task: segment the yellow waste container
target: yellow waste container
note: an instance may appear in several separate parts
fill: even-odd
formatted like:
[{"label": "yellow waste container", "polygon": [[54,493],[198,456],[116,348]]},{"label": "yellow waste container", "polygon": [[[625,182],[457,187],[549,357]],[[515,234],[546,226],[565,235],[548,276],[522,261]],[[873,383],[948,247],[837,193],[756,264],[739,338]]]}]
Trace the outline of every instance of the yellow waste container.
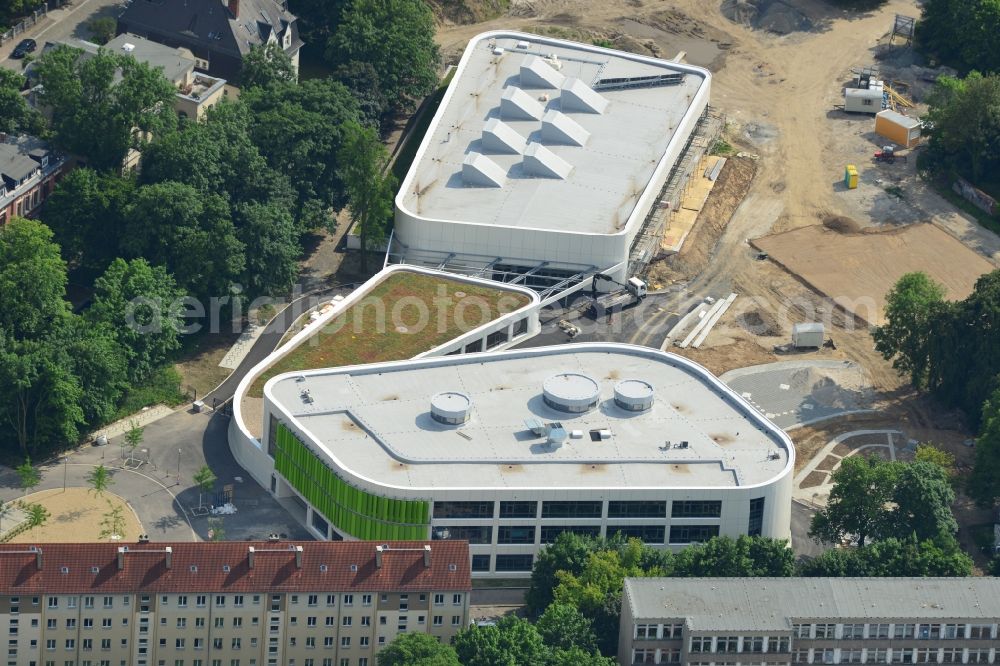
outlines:
[{"label": "yellow waste container", "polygon": [[844,178],[844,183],[847,188],[852,189],[856,189],[858,186],[858,172],[855,165],[847,165],[845,169]]}]

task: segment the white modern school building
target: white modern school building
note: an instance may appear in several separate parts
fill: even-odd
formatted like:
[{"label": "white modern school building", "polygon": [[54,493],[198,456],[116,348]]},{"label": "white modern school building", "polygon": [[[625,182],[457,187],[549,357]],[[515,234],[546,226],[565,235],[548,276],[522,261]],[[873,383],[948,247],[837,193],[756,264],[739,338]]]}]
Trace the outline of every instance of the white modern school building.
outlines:
[{"label": "white modern school building", "polygon": [[586,44],[514,32],[496,31],[480,34],[470,42],[396,198],[395,227],[389,253],[390,260],[488,276],[529,273],[524,284],[547,286],[599,271],[624,282],[634,241],[656,210],[657,200],[708,108],[711,76],[706,69]]},{"label": "white modern school building", "polygon": [[317,537],[336,539],[464,539],[470,541],[474,576],[528,576],[536,552],[563,531],[610,536],[618,531],[662,548],[679,547],[718,535],[760,535],[788,539],[794,448],[787,435],[701,366],[673,354],[631,345],[595,343],[422,359],[291,373],[272,378],[264,387],[262,451],[272,463],[271,491],[278,497],[296,496],[307,508],[307,524]]}]

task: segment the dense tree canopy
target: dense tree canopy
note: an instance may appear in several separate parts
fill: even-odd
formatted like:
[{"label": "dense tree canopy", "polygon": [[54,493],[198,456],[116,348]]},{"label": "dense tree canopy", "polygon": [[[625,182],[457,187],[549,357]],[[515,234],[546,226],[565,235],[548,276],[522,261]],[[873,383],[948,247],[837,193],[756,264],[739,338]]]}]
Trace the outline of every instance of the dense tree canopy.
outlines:
[{"label": "dense tree canopy", "polygon": [[67,280],[66,266],[48,228],[38,222],[16,218],[0,228],[0,331],[10,340],[15,341],[41,337],[68,315],[69,311],[64,297]]},{"label": "dense tree canopy", "polygon": [[328,80],[309,80],[297,85],[287,84],[250,90],[241,98],[253,113],[251,135],[272,168],[290,178],[296,193],[293,213],[302,230],[325,225],[327,209],[341,209],[347,201],[339,155],[350,127],[361,119],[358,103],[344,85]]},{"label": "dense tree canopy", "polygon": [[388,153],[374,129],[350,122],[345,128],[345,137],[339,156],[346,193],[349,201],[352,224],[356,224],[359,231],[362,253],[361,269],[365,271],[367,252],[385,239],[392,215],[392,203],[396,190],[395,176],[388,169]]},{"label": "dense tree canopy", "polygon": [[13,133],[40,134],[44,128],[44,121],[41,115],[35,110],[28,106],[25,97],[21,95],[21,90],[25,83],[24,77],[16,72],[0,67],[0,132]]},{"label": "dense tree canopy", "polygon": [[369,63],[377,73],[381,91],[395,108],[409,108],[435,87],[439,55],[434,39],[434,19],[431,9],[423,0],[348,0],[337,29],[327,42],[327,60],[335,66],[355,67],[357,63]]},{"label": "dense tree canopy", "polygon": [[176,287],[173,277],[161,266],[152,266],[141,258],[126,262],[119,258],[112,262],[105,273],[96,280],[94,300],[86,315],[87,319],[95,325],[104,324],[125,351],[128,379],[132,382],[141,381],[148,377],[169,358],[172,352],[179,348],[179,335],[181,324],[180,310],[184,293]]},{"label": "dense tree canopy", "polygon": [[460,666],[455,650],[451,646],[442,644],[434,637],[425,633],[413,632],[400,634],[391,642],[379,651],[377,657],[377,666]]},{"label": "dense tree canopy", "polygon": [[923,0],[921,17],[917,25],[918,44],[922,50],[937,57],[944,62],[962,71],[977,69],[981,71],[1000,71],[1000,42],[995,38],[1000,32],[1000,0]]},{"label": "dense tree canopy", "polygon": [[[926,386],[932,395],[947,406],[961,408],[973,424],[977,426],[983,403],[997,386],[1000,373],[1000,345],[996,344],[996,332],[1000,327],[1000,270],[981,276],[973,291],[965,300],[957,302],[943,302],[936,299],[932,288],[912,288],[915,283],[929,284],[929,280],[904,276],[888,297],[886,312],[887,324],[876,332],[877,347],[886,358],[892,358],[901,371],[914,374],[921,386]],[[890,340],[892,332],[898,332],[902,340],[895,342]]]},{"label": "dense tree canopy", "polygon": [[176,123],[176,115],[172,106],[175,90],[161,72],[130,57],[102,50],[92,57],[82,58],[80,50],[65,46],[59,46],[43,54],[35,64],[34,72],[42,86],[38,101],[52,112],[51,124],[57,146],[84,157],[90,166],[100,170],[121,168],[130,148],[142,149],[151,134],[155,136],[168,132]]},{"label": "dense tree canopy", "polygon": [[875,329],[873,335],[877,349],[886,359],[892,359],[893,367],[902,374],[907,374],[915,387],[922,388],[926,386],[928,369],[928,340],[933,334],[929,326],[932,317],[944,306],[944,287],[932,280],[926,273],[916,272],[903,275],[886,296],[885,318],[887,323]]},{"label": "dense tree canopy", "polygon": [[110,172],[98,172],[89,168],[76,168],[61,178],[42,210],[42,219],[52,230],[65,258],[69,261],[93,270],[103,270],[118,255],[119,241],[125,232],[129,218],[129,211],[135,191],[135,180],[131,177],[120,177]]},{"label": "dense tree canopy", "polygon": [[984,404],[982,412],[981,429],[975,444],[975,465],[966,485],[970,495],[982,504],[991,505],[1000,495],[1000,388],[997,388]]},{"label": "dense tree canopy", "polygon": [[297,77],[291,59],[275,41],[262,46],[256,45],[251,47],[249,53],[244,56],[242,60],[240,82],[244,91],[254,87],[269,87],[281,83],[294,83]]},{"label": "dense tree canopy", "polygon": [[817,557],[803,563],[799,568],[799,574],[805,576],[832,576],[837,577],[860,576],[916,577],[937,576],[967,576],[972,574],[972,559],[961,551],[952,537],[941,537],[931,540],[920,541],[912,536],[904,539],[890,538],[859,548],[837,548],[829,550]]},{"label": "dense tree canopy", "polygon": [[[961,175],[978,184],[996,184],[1000,179],[1000,71],[984,76],[974,71],[964,79],[940,77],[928,102],[930,107],[927,116],[930,138],[925,154],[921,158],[921,164],[929,166],[933,171],[948,176]],[[1000,42],[994,36],[993,41],[1000,50]],[[1000,10],[1000,0],[995,1]]]}]

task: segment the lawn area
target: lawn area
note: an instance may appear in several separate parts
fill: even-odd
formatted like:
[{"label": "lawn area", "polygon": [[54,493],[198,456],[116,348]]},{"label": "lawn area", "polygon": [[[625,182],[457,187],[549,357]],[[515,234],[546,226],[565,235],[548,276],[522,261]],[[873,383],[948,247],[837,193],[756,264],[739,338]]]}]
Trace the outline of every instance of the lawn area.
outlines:
[{"label": "lawn area", "polygon": [[373,287],[366,296],[341,313],[262,374],[249,389],[248,397],[262,397],[265,382],[278,374],[302,370],[409,359],[528,304],[530,298],[519,293],[475,285],[421,273],[397,272],[389,275]]}]

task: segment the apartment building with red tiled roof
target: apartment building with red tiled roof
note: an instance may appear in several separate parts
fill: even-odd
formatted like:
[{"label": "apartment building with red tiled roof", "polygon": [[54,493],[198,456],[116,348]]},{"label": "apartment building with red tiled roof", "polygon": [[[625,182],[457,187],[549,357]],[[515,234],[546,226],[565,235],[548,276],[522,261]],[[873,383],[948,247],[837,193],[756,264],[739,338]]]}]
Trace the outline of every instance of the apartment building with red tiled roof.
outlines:
[{"label": "apartment building with red tiled roof", "polygon": [[377,650],[402,632],[422,631],[446,642],[469,621],[470,560],[467,542],[263,542],[0,545],[0,630],[8,629],[7,665],[31,666],[374,666]]}]

